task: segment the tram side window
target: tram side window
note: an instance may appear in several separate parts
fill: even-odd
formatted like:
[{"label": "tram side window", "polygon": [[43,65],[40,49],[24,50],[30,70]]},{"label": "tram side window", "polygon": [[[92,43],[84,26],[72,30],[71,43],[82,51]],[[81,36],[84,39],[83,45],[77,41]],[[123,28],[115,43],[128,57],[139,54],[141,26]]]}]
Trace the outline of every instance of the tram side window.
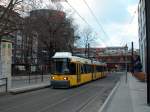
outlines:
[{"label": "tram side window", "polygon": [[95,72],[94,65],[92,65],[91,68],[92,73],[94,73]]},{"label": "tram side window", "polygon": [[84,66],[85,65],[81,65],[81,73],[85,73]]},{"label": "tram side window", "polygon": [[88,73],[87,69],[87,65],[86,64],[82,65],[84,66],[84,73]]},{"label": "tram side window", "polygon": [[96,72],[99,72],[98,66],[96,66]]},{"label": "tram side window", "polygon": [[70,74],[72,75],[76,74],[76,64],[74,63],[70,63],[69,66]]},{"label": "tram side window", "polygon": [[103,72],[103,68],[104,67],[100,66],[100,72]]},{"label": "tram side window", "polygon": [[103,73],[105,71],[105,67],[103,65]]},{"label": "tram side window", "polygon": [[86,64],[82,65],[84,66],[84,73],[89,73],[93,70],[90,69],[92,69],[91,66],[91,65]]},{"label": "tram side window", "polygon": [[92,65],[86,65],[87,69],[87,73],[91,73],[92,70],[90,69],[92,69],[91,66]]},{"label": "tram side window", "polygon": [[107,71],[107,69],[108,68],[104,67],[104,71]]},{"label": "tram side window", "polygon": [[102,73],[104,71],[104,67],[102,65],[101,70]]},{"label": "tram side window", "polygon": [[104,65],[103,68],[103,72],[106,71],[106,67]]},{"label": "tram side window", "polygon": [[91,74],[93,72],[92,68],[93,70],[93,66],[91,65],[89,65],[90,71]]},{"label": "tram side window", "polygon": [[99,66],[101,67],[101,70],[99,71],[103,72],[103,66]]},{"label": "tram side window", "polygon": [[101,66],[97,66],[96,69],[98,72],[102,72],[102,67]]},{"label": "tram side window", "polygon": [[103,72],[106,71],[106,67],[104,65],[102,69]]},{"label": "tram side window", "polygon": [[96,71],[99,72],[98,66],[96,66]]}]

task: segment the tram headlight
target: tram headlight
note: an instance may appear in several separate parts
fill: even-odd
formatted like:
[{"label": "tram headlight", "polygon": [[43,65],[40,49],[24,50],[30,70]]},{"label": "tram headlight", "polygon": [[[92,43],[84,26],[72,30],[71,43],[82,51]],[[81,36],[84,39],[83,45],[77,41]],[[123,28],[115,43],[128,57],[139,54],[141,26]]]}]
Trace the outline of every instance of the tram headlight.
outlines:
[{"label": "tram headlight", "polygon": [[56,78],[53,76],[50,78],[54,80]]},{"label": "tram headlight", "polygon": [[68,80],[68,77],[65,77],[62,79],[67,80]]}]

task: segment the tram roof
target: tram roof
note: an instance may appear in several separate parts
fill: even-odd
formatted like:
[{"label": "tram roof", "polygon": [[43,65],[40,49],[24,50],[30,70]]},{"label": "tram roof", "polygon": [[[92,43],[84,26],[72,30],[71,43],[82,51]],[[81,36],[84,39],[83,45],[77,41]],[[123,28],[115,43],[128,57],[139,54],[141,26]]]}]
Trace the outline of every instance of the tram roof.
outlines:
[{"label": "tram roof", "polygon": [[73,56],[72,53],[68,52],[56,52],[54,56],[51,58],[59,58],[57,59],[62,58],[67,58],[71,60],[73,62],[79,62],[87,64],[93,64],[100,65],[104,65],[105,67],[106,64],[98,61],[94,61],[90,59],[85,58],[77,56]]},{"label": "tram roof", "polygon": [[68,52],[56,52],[54,56],[51,58],[71,58],[72,57],[72,53]]}]

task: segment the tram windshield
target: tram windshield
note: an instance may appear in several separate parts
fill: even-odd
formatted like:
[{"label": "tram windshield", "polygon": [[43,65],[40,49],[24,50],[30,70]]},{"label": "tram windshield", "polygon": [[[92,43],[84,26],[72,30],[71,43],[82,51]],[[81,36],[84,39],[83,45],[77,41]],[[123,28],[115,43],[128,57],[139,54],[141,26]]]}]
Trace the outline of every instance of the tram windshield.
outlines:
[{"label": "tram windshield", "polygon": [[53,61],[53,68],[52,73],[55,74],[59,75],[64,74],[68,74],[72,75],[76,73],[76,68],[75,70],[76,66],[75,63],[70,63],[70,60],[66,58],[61,59],[55,58]]},{"label": "tram windshield", "polygon": [[75,72],[75,64],[69,62],[69,59],[54,59],[54,65],[53,74],[58,74],[56,75],[61,74],[59,75],[64,74],[74,74]]}]

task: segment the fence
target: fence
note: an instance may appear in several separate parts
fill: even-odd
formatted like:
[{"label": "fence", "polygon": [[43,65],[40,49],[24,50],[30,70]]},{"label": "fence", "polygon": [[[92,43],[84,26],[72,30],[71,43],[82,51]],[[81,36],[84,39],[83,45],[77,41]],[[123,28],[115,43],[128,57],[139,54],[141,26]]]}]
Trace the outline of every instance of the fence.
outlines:
[{"label": "fence", "polygon": [[[3,91],[7,92],[8,88],[7,90],[7,83],[8,79],[6,78],[0,78],[0,92],[5,92]],[[5,89],[6,90],[3,90],[3,86]]]},{"label": "fence", "polygon": [[48,75],[42,75],[44,76],[40,75],[36,74],[38,75],[33,75],[29,77],[30,76],[12,76],[12,88],[24,87],[25,86],[37,84],[43,83],[47,83],[51,81],[49,80],[50,74]]},{"label": "fence", "polygon": [[50,67],[51,69],[50,65],[35,65],[19,64],[13,64],[12,67],[12,87],[16,87],[25,86],[33,84],[35,84],[49,82],[50,72]]}]

